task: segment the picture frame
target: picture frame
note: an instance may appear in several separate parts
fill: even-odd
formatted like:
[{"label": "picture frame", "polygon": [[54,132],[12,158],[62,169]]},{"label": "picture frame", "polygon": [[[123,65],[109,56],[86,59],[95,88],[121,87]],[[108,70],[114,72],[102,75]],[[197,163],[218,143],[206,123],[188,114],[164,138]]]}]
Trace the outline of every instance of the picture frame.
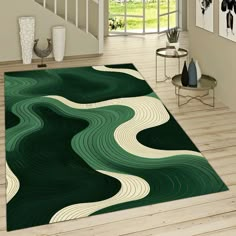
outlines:
[{"label": "picture frame", "polygon": [[196,26],[206,30],[210,32],[213,32],[214,30],[214,1],[212,0],[196,0]]},{"label": "picture frame", "polygon": [[236,42],[236,0],[230,0],[232,1],[224,0],[219,0],[219,35],[232,41]]}]

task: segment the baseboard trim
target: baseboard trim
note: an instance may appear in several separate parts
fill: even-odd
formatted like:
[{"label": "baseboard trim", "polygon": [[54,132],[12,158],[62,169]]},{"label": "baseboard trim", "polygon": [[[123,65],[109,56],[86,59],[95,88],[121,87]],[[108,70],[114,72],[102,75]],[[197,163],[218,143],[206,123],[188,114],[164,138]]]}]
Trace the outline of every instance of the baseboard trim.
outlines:
[{"label": "baseboard trim", "polygon": [[[23,69],[32,68],[32,66],[36,66],[41,63],[41,60],[39,59],[33,59],[31,64],[28,64],[26,65],[22,63],[22,60],[18,60],[10,61],[0,62],[0,71],[4,72],[4,69],[8,68],[7,70],[9,70],[9,68],[13,67],[18,66],[16,67],[21,66],[22,68]],[[75,61],[81,59],[85,58],[98,57],[102,56],[104,54],[100,54],[99,53],[95,54],[90,54],[74,56],[65,56],[63,62]],[[58,62],[55,61],[54,58],[48,58],[44,59],[44,61],[46,64],[58,63],[59,65],[61,62]]]}]

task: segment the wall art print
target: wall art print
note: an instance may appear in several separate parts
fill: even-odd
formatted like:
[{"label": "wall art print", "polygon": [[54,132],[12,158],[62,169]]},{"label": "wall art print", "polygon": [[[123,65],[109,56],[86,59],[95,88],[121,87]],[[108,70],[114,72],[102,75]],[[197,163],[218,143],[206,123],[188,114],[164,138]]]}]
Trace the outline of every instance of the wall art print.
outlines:
[{"label": "wall art print", "polygon": [[236,42],[236,0],[219,0],[219,35],[228,39]]},{"label": "wall art print", "polygon": [[196,0],[196,26],[197,26],[211,32],[213,32],[213,1],[211,0]]}]

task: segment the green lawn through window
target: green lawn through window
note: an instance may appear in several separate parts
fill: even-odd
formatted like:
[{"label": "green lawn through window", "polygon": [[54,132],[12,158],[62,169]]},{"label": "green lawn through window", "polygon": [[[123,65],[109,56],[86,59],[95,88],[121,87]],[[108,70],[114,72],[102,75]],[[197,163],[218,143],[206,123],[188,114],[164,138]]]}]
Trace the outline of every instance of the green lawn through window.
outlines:
[{"label": "green lawn through window", "polygon": [[[157,0],[148,0],[145,4],[145,13],[146,17],[145,24],[145,28],[149,31],[157,31]],[[116,0],[109,0],[109,6],[110,18],[115,18],[117,22],[121,23],[122,26],[112,30],[113,31],[124,31],[124,16],[115,16],[118,15],[124,15],[125,9],[125,4]],[[143,14],[143,4],[141,0],[137,1],[137,0],[127,1],[127,15],[142,16]],[[127,30],[130,31],[139,30],[139,31],[143,29],[143,23],[142,18],[134,17],[127,17]],[[168,12],[168,7],[167,0],[161,0],[160,3],[160,13],[162,14]],[[160,28],[167,29],[168,25],[168,17],[163,15],[160,19]],[[176,13],[170,14],[170,27],[172,28],[177,26]],[[170,3],[170,11],[176,11],[176,0],[172,0]]]}]

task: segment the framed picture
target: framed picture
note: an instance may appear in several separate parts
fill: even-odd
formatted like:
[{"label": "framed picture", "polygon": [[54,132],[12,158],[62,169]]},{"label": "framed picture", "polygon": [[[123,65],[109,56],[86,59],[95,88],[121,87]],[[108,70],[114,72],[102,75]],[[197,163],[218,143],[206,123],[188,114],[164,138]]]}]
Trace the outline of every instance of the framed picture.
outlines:
[{"label": "framed picture", "polygon": [[214,27],[213,20],[213,0],[196,0],[196,26],[197,26],[211,32],[213,32],[213,25]]},{"label": "framed picture", "polygon": [[223,37],[233,41],[236,42],[236,0],[219,0],[219,35]]}]

